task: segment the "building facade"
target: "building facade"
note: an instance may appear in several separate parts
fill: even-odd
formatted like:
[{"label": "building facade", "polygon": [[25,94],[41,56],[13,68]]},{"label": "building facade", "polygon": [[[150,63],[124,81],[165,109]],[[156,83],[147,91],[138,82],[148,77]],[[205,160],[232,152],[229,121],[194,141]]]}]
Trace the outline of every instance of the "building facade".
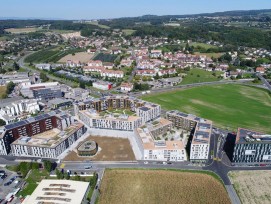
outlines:
[{"label": "building facade", "polygon": [[190,160],[193,161],[204,162],[208,160],[209,158],[210,145],[210,141],[212,130],[212,121],[206,120],[193,115],[184,113],[177,111],[170,111],[168,112],[167,113],[167,118],[172,122],[175,127],[190,131],[192,131],[193,135],[191,143],[190,154]]},{"label": "building facade", "polygon": [[269,135],[250,130],[239,128],[237,132],[237,133],[234,150],[233,155],[233,162],[236,163],[270,163],[271,161],[271,135]]}]

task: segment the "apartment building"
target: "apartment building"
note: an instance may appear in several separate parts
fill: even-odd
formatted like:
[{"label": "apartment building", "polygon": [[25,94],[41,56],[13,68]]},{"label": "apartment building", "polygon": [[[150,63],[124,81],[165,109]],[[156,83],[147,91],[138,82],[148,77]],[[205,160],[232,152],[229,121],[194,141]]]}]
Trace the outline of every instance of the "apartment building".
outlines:
[{"label": "apartment building", "polygon": [[141,152],[142,158],[144,160],[170,161],[186,161],[187,157],[185,147],[186,145],[182,139],[176,135],[169,140],[166,140],[163,136],[164,134],[169,133],[172,127],[172,122],[162,118],[157,120],[155,124],[149,124],[145,127],[137,128],[135,135],[136,142]]},{"label": "apartment building", "polygon": [[171,111],[167,112],[167,119],[171,121],[175,127],[190,131],[193,133],[193,136],[191,144],[190,153],[190,160],[192,161],[196,161],[203,162],[209,159],[210,140],[212,131],[212,121],[206,120],[190,114],[188,114],[172,110],[174,111]]},{"label": "apartment building", "polygon": [[[15,147],[11,148],[13,141],[20,146],[23,142],[27,143],[30,138],[33,143],[32,147],[39,144],[43,144],[45,145],[40,149],[49,148],[46,150],[50,151],[50,147],[57,147],[58,143],[62,143],[62,148],[68,148],[71,142],[64,142],[63,144],[64,139],[73,137],[75,142],[79,137],[80,134],[86,132],[86,128],[83,126],[79,128],[76,132],[80,131],[81,133],[77,135],[77,133],[72,133],[70,126],[71,127],[74,123],[74,117],[66,114],[60,111],[52,111],[52,112],[41,115],[34,117],[29,118],[15,123],[4,126],[1,131],[0,140],[0,155],[7,155],[13,153],[12,149],[16,152],[13,154],[19,155]],[[52,141],[51,136],[55,131],[60,133],[55,135],[54,139],[61,138],[61,139],[56,141],[48,146],[47,142]],[[43,139],[41,143],[38,142],[36,143],[32,141],[38,141],[40,135],[44,134]],[[36,140],[32,139],[38,134]],[[19,139],[16,143],[15,141]],[[65,131],[61,132],[58,131]]]},{"label": "apartment building", "polygon": [[270,163],[271,161],[271,135],[266,134],[246,129],[240,128],[239,128],[237,132],[233,155],[233,162],[236,163]]}]

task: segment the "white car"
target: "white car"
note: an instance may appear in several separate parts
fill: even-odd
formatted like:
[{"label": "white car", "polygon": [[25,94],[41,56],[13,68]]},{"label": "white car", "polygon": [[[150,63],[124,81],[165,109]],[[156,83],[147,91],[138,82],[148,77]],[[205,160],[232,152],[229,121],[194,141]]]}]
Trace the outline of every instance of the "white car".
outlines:
[{"label": "white car", "polygon": [[148,164],[148,161],[145,161],[144,164]]}]

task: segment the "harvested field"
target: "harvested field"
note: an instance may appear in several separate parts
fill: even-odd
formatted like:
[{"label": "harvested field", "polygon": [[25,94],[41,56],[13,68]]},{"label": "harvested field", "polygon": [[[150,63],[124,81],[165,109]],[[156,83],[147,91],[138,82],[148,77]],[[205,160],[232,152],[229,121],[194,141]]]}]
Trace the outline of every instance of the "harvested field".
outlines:
[{"label": "harvested field", "polygon": [[163,170],[119,170],[107,169],[102,181],[101,190],[101,194],[99,200],[99,204],[178,204],[176,203],[185,204],[196,204],[200,203],[205,204],[205,203],[212,204],[230,204],[230,201],[226,191],[221,182],[212,176],[205,173],[195,172]]},{"label": "harvested field", "polygon": [[78,52],[80,53],[75,53],[75,55],[70,54],[68,55],[67,55],[59,60],[60,63],[66,63],[67,61],[68,60],[79,61],[83,63],[86,63],[92,59],[93,56],[94,55],[86,52]]},{"label": "harvested field", "polygon": [[4,96],[6,92],[6,86],[0,86],[0,98],[1,100]]},{"label": "harvested field", "polygon": [[271,171],[233,171],[235,172],[230,172],[229,175],[236,191],[240,199],[243,204],[270,204],[271,202],[271,190],[270,186],[271,180]]},{"label": "harvested field", "polygon": [[93,140],[97,142],[98,145],[101,150],[95,156],[91,157],[80,157],[78,156],[76,151],[75,151],[77,148],[64,158],[64,161],[82,161],[86,160],[101,161],[131,161],[135,160],[135,157],[129,141],[128,139],[117,138],[105,137],[93,136],[89,136],[85,141],[89,140]]},{"label": "harvested field", "polygon": [[37,28],[11,28],[9,29],[5,29],[6,32],[9,32],[13,34],[26,33],[35,32],[41,29]]}]

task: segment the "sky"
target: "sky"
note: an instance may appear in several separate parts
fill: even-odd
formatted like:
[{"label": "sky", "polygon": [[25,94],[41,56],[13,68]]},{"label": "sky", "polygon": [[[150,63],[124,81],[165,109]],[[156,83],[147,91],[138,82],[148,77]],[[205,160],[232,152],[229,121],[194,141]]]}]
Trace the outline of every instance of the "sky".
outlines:
[{"label": "sky", "polygon": [[224,11],[238,10],[271,9],[271,0],[1,0],[0,9],[0,17],[38,18],[57,19],[94,19],[109,18],[128,17],[139,16],[148,14],[155,15],[176,15],[189,14],[208,13]]}]

